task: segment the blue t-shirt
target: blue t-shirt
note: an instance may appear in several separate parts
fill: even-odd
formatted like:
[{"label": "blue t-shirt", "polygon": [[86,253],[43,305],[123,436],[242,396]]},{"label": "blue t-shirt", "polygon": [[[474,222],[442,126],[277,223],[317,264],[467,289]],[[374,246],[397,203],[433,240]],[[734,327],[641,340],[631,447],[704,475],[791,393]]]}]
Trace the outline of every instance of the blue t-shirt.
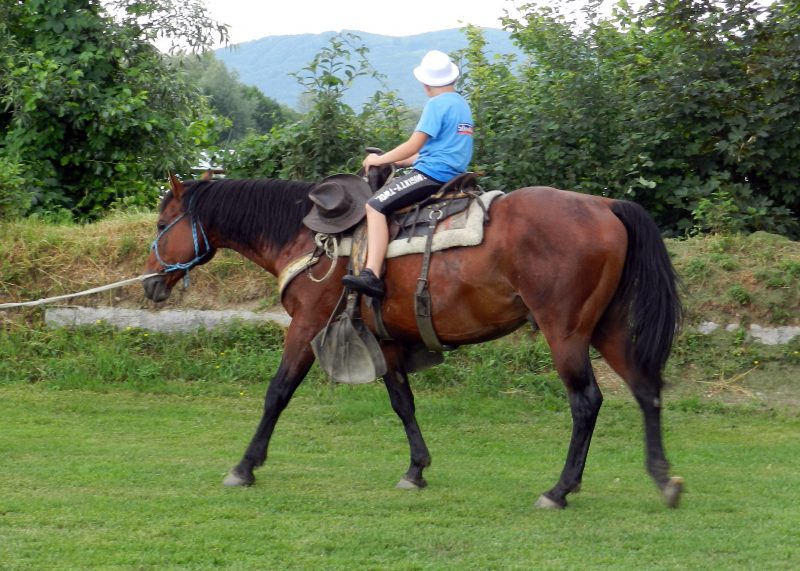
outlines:
[{"label": "blue t-shirt", "polygon": [[445,92],[429,99],[426,104],[415,130],[426,133],[429,137],[419,153],[418,159],[414,162],[413,167],[431,178],[444,183],[459,174],[466,172],[472,157],[473,143],[473,125],[470,107],[464,98],[456,92]]}]

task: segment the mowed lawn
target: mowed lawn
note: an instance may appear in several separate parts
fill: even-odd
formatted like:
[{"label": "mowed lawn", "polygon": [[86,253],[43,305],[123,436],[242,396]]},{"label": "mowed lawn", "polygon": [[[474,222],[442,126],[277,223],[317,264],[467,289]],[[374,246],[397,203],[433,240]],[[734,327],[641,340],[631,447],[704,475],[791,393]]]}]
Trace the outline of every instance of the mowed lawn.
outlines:
[{"label": "mowed lawn", "polygon": [[644,469],[640,416],[629,394],[606,395],[582,487],[565,511],[534,510],[534,500],[558,479],[568,442],[570,423],[566,400],[561,410],[543,406],[531,395],[479,396],[466,387],[418,392],[418,416],[434,459],[426,490],[409,492],[393,489],[408,465],[408,449],[402,429],[380,385],[330,387],[314,382],[302,387],[280,421],[267,464],[257,472],[258,484],[248,489],[224,489],[221,479],[240,457],[257,423],[261,402],[259,395],[205,396],[150,394],[120,389],[106,391],[55,390],[44,384],[0,386],[0,570],[154,569],[458,569],[800,569],[800,421],[795,413],[669,406],[665,412],[666,446],[676,474],[686,477],[687,489],[679,510],[666,509]]}]

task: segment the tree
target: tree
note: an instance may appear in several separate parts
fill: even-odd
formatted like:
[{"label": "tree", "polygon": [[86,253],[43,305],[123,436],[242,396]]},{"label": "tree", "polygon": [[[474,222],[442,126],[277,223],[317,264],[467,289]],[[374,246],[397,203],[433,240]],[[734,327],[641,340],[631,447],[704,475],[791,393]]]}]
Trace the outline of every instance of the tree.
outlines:
[{"label": "tree", "polygon": [[709,202],[720,202],[741,229],[764,229],[798,236],[797,215],[800,205],[800,17],[796,2],[778,0],[765,8],[760,2],[737,0],[652,0],[636,11],[620,0],[610,18],[598,15],[597,0],[587,3],[584,21],[575,22],[564,1],[527,4],[520,20],[508,18],[504,22],[529,59],[516,69],[480,60],[480,38],[470,37],[470,80],[468,94],[478,114],[476,160],[503,188],[543,184],[634,200],[649,208],[663,229],[680,234],[698,226],[698,216],[707,216]]},{"label": "tree", "polygon": [[[225,28],[208,20],[200,0],[167,0],[112,2],[117,17],[116,21],[98,0],[27,0],[23,2],[4,2],[0,39],[0,160],[20,166],[20,175],[25,181],[33,210],[67,209],[79,216],[97,216],[114,203],[152,204],[158,192],[157,181],[168,168],[187,168],[200,149],[214,139],[214,120],[198,90],[150,41],[162,34],[187,39],[189,48],[200,50],[212,40],[205,31],[212,27],[225,38]],[[161,17],[161,13],[182,6],[176,18]]]}]

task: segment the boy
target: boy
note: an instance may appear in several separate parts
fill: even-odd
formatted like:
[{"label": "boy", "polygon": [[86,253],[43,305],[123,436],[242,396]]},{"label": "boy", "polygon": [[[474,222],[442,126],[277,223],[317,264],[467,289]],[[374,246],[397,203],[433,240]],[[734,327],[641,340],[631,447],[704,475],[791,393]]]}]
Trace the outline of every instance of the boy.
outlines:
[{"label": "boy", "polygon": [[429,99],[414,131],[408,140],[382,155],[370,154],[362,161],[366,173],[370,167],[393,163],[400,167],[413,167],[410,173],[393,179],[368,201],[366,207],[368,245],[366,266],[358,276],[347,275],[343,279],[344,285],[373,297],[383,298],[385,292],[383,282],[380,276],[388,244],[388,231],[387,214],[424,199],[433,194],[447,181],[466,171],[472,157],[473,139],[473,125],[470,107],[464,98],[455,91],[454,84],[460,73],[458,68],[444,52],[433,50],[427,53],[413,73],[422,84]]}]

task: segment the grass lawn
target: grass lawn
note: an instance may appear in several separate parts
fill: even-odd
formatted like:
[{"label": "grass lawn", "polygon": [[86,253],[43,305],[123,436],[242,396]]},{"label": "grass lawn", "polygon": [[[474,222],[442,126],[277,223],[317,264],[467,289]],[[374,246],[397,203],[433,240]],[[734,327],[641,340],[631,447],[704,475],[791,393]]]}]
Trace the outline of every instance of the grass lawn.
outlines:
[{"label": "grass lawn", "polygon": [[392,488],[406,469],[408,451],[403,432],[380,384],[332,388],[314,380],[301,388],[279,423],[267,465],[258,471],[256,487],[230,490],[220,485],[224,475],[238,460],[254,430],[262,402],[255,394],[234,395],[150,394],[118,387],[104,391],[54,389],[45,383],[0,385],[0,570],[157,569],[795,569],[800,567],[800,421],[795,414],[731,407],[716,409],[669,406],[665,412],[666,447],[676,474],[686,477],[687,489],[679,510],[666,509],[644,469],[640,415],[628,394],[612,392],[602,409],[580,495],[571,496],[569,508],[561,512],[533,510],[535,498],[554,483],[561,469],[569,434],[567,404],[556,410],[525,394],[483,396],[466,387],[418,391],[418,415],[434,459],[426,490],[409,492]]}]

